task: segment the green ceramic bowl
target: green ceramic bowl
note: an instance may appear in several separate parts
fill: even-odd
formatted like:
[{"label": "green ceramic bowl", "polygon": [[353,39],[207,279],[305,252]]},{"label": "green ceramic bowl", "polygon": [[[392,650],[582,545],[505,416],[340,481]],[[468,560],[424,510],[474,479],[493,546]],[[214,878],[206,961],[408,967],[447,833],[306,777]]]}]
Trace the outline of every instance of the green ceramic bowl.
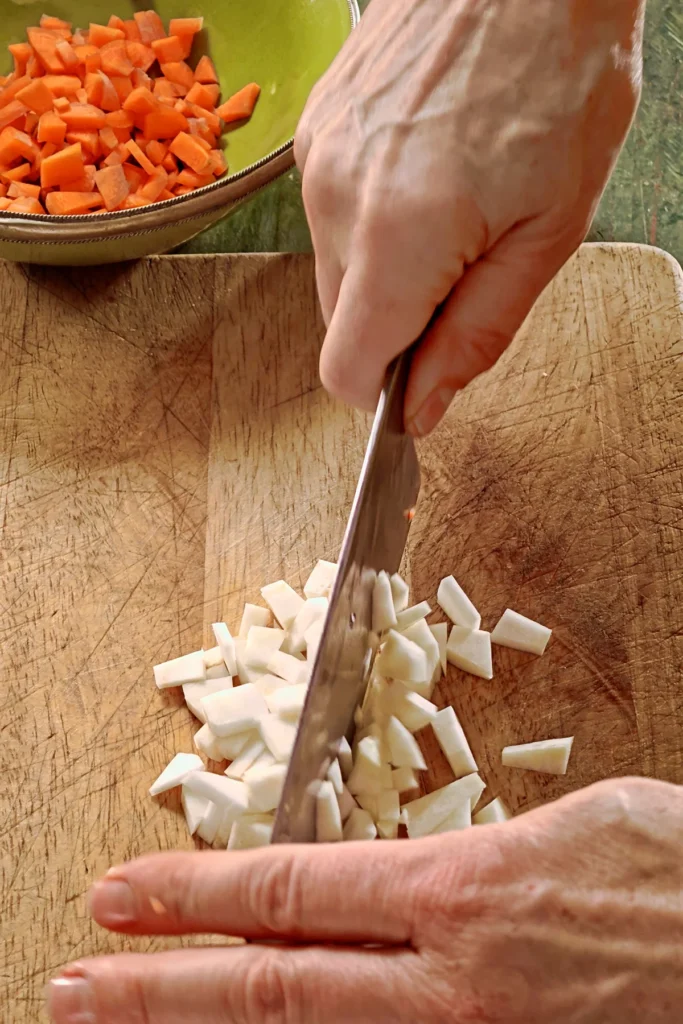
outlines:
[{"label": "green ceramic bowl", "polygon": [[215,61],[225,97],[252,80],[262,86],[262,94],[251,121],[225,136],[229,172],[224,178],[187,196],[131,211],[68,218],[0,213],[0,258],[23,262],[57,265],[78,265],[112,263],[169,251],[216,222],[293,165],[293,135],[311,88],[333,60],[359,18],[357,0],[157,0],[0,0],[0,55],[0,74],[12,69],[7,47],[11,42],[25,39],[25,29],[46,13],[63,17],[78,26],[107,19],[113,13],[129,19],[135,11],[154,7],[165,21],[173,17],[204,15],[205,30],[197,40],[191,62],[207,51]]}]

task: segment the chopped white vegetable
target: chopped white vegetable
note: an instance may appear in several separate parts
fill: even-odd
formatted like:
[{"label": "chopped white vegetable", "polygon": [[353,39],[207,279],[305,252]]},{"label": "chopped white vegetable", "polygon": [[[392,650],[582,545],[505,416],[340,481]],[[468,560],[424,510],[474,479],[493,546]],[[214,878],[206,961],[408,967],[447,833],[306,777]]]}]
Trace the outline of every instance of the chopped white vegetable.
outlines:
[{"label": "chopped white vegetable", "polygon": [[149,789],[149,796],[156,796],[181,785],[185,777],[192,771],[204,771],[204,765],[199,755],[188,753],[178,753],[161,773]]},{"label": "chopped white vegetable", "polygon": [[347,780],[353,767],[353,754],[349,743],[345,736],[340,742],[337,755],[344,780]]},{"label": "chopped white vegetable", "polygon": [[244,732],[235,734],[225,737],[216,737],[215,746],[220,755],[216,760],[224,759],[232,761],[241,756],[248,746],[258,734],[257,730],[253,729],[249,729]]},{"label": "chopped white vegetable", "polygon": [[439,649],[441,671],[445,674],[447,669],[447,653],[448,623],[437,623],[429,626],[429,628],[437,642]]},{"label": "chopped white vegetable", "polygon": [[[224,663],[219,666],[213,666],[206,669],[206,681],[212,680],[225,679],[224,686],[227,687],[232,685],[232,677],[230,676]],[[190,686],[199,684],[183,684]]]},{"label": "chopped white vegetable", "polygon": [[390,581],[395,611],[398,613],[404,610],[408,607],[409,595],[409,586],[397,572],[391,576]]},{"label": "chopped white vegetable", "polygon": [[356,809],[358,805],[346,786],[343,785],[341,794],[337,794],[342,823],[346,821],[354,809]]},{"label": "chopped white vegetable", "polygon": [[510,609],[507,609],[492,631],[491,639],[493,643],[513,649],[538,655],[543,654],[550,639],[552,631],[543,625],[520,614]]},{"label": "chopped white vegetable", "polygon": [[380,838],[386,840],[395,840],[398,836],[398,821],[387,821],[379,819],[377,823],[377,831]]},{"label": "chopped white vegetable", "polygon": [[313,623],[305,632],[304,636],[306,644],[307,654],[307,660],[310,666],[314,663],[323,632],[325,621],[323,618]]},{"label": "chopped white vegetable", "polygon": [[[208,678],[201,682],[183,684],[183,693],[185,701],[192,714],[202,722],[206,723],[206,716],[201,704],[202,699],[209,694],[232,688],[233,684],[231,677],[226,675],[217,679]],[[210,668],[207,672],[213,671]]]},{"label": "chopped white vegetable", "polygon": [[267,767],[250,769],[244,781],[248,790],[249,809],[253,811],[266,812],[274,810],[279,804],[287,772],[287,765],[283,763],[278,763]]},{"label": "chopped white vegetable", "polygon": [[268,663],[275,652],[280,649],[285,638],[285,630],[256,626],[252,626],[248,633],[243,652],[243,660],[246,666],[266,672]]},{"label": "chopped white vegetable", "polygon": [[390,679],[396,679],[410,683],[425,683],[432,677],[428,667],[427,657],[423,649],[413,642],[394,630],[390,630],[376,661],[377,672],[384,677]]},{"label": "chopped white vegetable", "polygon": [[322,843],[341,841],[343,837],[342,822],[337,796],[330,781],[326,780],[318,783],[318,790],[316,798],[316,831],[317,841]]},{"label": "chopped white vegetable", "polygon": [[231,809],[225,809],[213,843],[214,848],[221,849],[226,849],[229,844],[232,828],[238,819],[235,814]]},{"label": "chopped white vegetable", "polygon": [[419,782],[414,770],[410,768],[403,767],[392,770],[392,787],[400,794],[419,788]]},{"label": "chopped white vegetable", "polygon": [[271,615],[270,610],[247,602],[244,607],[243,613],[239,629],[238,637],[243,640],[246,640],[249,630],[253,626],[268,627],[271,623]]},{"label": "chopped white vegetable", "polygon": [[472,774],[404,805],[402,810],[411,840],[430,834],[464,802],[469,801],[471,809],[475,806],[486,786],[477,774]]},{"label": "chopped white vegetable", "polygon": [[392,716],[386,730],[386,737],[390,750],[390,756],[391,764],[395,767],[406,767],[421,770],[426,770],[427,766],[423,755],[417,742],[412,734],[397,718]]},{"label": "chopped white vegetable", "polygon": [[262,695],[252,683],[211,694],[202,699],[202,706],[211,729],[219,737],[230,736],[256,727],[262,717],[268,713],[267,705]]},{"label": "chopped white vegetable", "polygon": [[379,793],[375,794],[371,794],[364,792],[356,795],[356,803],[369,814],[375,823],[378,821],[378,803]]},{"label": "chopped white vegetable", "polygon": [[243,782],[228,778],[223,775],[210,772],[192,772],[185,779],[183,785],[188,791],[205,798],[234,814],[235,819],[248,809],[249,793],[247,786]]},{"label": "chopped white vegetable", "polygon": [[462,670],[482,678],[489,680],[493,678],[491,646],[491,636],[488,632],[480,630],[472,630],[457,625],[452,628],[449,638],[447,649],[447,656],[449,662]]},{"label": "chopped white vegetable", "polygon": [[531,770],[542,773],[562,775],[566,774],[573,744],[574,736],[564,738],[552,739],[520,745],[507,746],[502,753],[502,762],[504,766]]},{"label": "chopped white vegetable", "polygon": [[375,633],[380,634],[396,626],[397,619],[395,611],[390,580],[388,574],[384,571],[380,571],[375,580],[373,592],[372,628]]},{"label": "chopped white vegetable", "polygon": [[393,790],[384,791],[377,797],[377,812],[379,820],[383,822],[393,822],[398,825],[400,812],[399,791]]},{"label": "chopped white vegetable", "polygon": [[317,563],[310,575],[303,588],[305,598],[328,597],[334,584],[337,572],[337,564],[320,559]]},{"label": "chopped white vegetable", "polygon": [[196,832],[207,844],[212,845],[215,841],[218,830],[224,818],[225,812],[223,806],[209,801],[206,804],[206,809],[197,827]]},{"label": "chopped white vegetable", "polygon": [[329,607],[329,600],[325,597],[316,597],[307,599],[297,614],[290,631],[289,645],[291,649],[290,653],[298,653],[304,651],[306,644],[305,633],[317,622],[323,623]]},{"label": "chopped white vegetable", "polygon": [[440,655],[438,643],[424,619],[419,619],[404,630],[401,634],[423,649],[427,657],[429,676],[430,682],[434,675],[435,670],[439,667]]},{"label": "chopped white vegetable", "polygon": [[252,740],[246,744],[239,754],[226,769],[224,774],[229,778],[242,779],[245,773],[265,750],[265,745],[259,733],[254,732]]},{"label": "chopped white vegetable", "polygon": [[159,689],[181,686],[186,683],[203,681],[206,676],[206,670],[204,662],[204,651],[200,650],[154,666],[153,670],[156,684]]},{"label": "chopped white vegetable", "polygon": [[415,732],[423,728],[431,722],[437,714],[437,706],[414,691],[405,688],[402,684],[397,682],[390,687],[391,713],[411,732]]},{"label": "chopped white vegetable", "polygon": [[203,659],[206,670],[216,667],[221,667],[225,668],[225,664],[222,652],[219,646],[214,647],[203,651]]},{"label": "chopped white vegetable", "polygon": [[355,808],[350,814],[344,826],[343,833],[343,839],[346,841],[366,841],[375,839],[377,835],[377,829],[371,816],[368,812],[360,808]]},{"label": "chopped white vegetable", "polygon": [[309,675],[309,667],[305,661],[300,661],[292,655],[278,650],[271,655],[266,667],[268,672],[276,675],[293,685],[306,683]]},{"label": "chopped white vegetable", "polygon": [[218,738],[213,732],[208,724],[204,724],[195,734],[193,739],[196,748],[208,758],[219,761],[223,759],[223,755],[218,745]]},{"label": "chopped white vegetable", "polygon": [[284,718],[297,718],[301,713],[307,694],[307,687],[303,685],[289,685],[278,688],[265,697],[270,712]]},{"label": "chopped white vegetable", "polygon": [[452,575],[441,579],[437,594],[437,602],[450,620],[456,625],[472,630],[479,630],[481,623],[481,616],[473,604]]},{"label": "chopped white vegetable", "polygon": [[431,608],[427,600],[407,608],[397,614],[395,627],[397,631],[403,633],[411,626],[415,623],[426,618],[431,612]]},{"label": "chopped white vegetable", "polygon": [[244,850],[268,846],[271,840],[274,822],[272,817],[268,815],[244,815],[233,824],[228,845],[228,850]]},{"label": "chopped white vegetable", "polygon": [[283,762],[288,760],[291,755],[296,737],[297,728],[296,724],[284,720],[274,715],[267,715],[261,719],[260,724],[261,734],[266,745],[277,761]]},{"label": "chopped white vegetable", "polygon": [[472,824],[472,811],[470,801],[465,801],[460,804],[436,827],[431,832],[432,835],[469,828]]},{"label": "chopped white vegetable", "polygon": [[214,623],[212,626],[214,636],[223,656],[224,661],[229,674],[233,676],[237,674],[237,669],[235,643],[230,631],[225,623]]},{"label": "chopped white vegetable", "polygon": [[357,744],[353,769],[347,781],[349,791],[354,795],[365,793],[372,795],[379,794],[382,790],[391,788],[391,770],[389,765],[383,763],[380,754],[380,744],[376,736],[366,736]]},{"label": "chopped white vegetable", "polygon": [[181,802],[189,833],[191,836],[195,834],[202,820],[208,812],[209,806],[209,801],[205,798],[191,792],[183,786],[181,794]]},{"label": "chopped white vegetable", "polygon": [[341,796],[345,788],[338,760],[332,761],[328,770],[327,777],[332,784],[337,796]]},{"label": "chopped white vegetable", "polygon": [[268,749],[265,749],[257,758],[249,769],[247,769],[242,780],[248,782],[251,775],[257,773],[262,769],[270,767],[278,763],[271,753]]},{"label": "chopped white vegetable", "polygon": [[265,670],[254,668],[246,664],[245,660],[246,640],[238,637],[235,641],[235,648],[237,671],[240,683],[245,684],[254,683],[261,678]]},{"label": "chopped white vegetable", "polygon": [[477,772],[478,768],[463,729],[452,707],[447,707],[437,713],[432,722],[432,725],[441,750],[448,761],[456,779]]},{"label": "chopped white vegetable", "polygon": [[495,798],[492,802],[487,805],[473,817],[473,824],[478,825],[506,822],[512,816],[500,798]]},{"label": "chopped white vegetable", "polygon": [[280,677],[270,673],[266,673],[255,680],[253,684],[258,691],[266,700],[279,689],[288,688],[292,685]]},{"label": "chopped white vegetable", "polygon": [[284,630],[289,630],[304,602],[303,598],[288,584],[283,579],[261,588],[261,593],[276,619]]}]

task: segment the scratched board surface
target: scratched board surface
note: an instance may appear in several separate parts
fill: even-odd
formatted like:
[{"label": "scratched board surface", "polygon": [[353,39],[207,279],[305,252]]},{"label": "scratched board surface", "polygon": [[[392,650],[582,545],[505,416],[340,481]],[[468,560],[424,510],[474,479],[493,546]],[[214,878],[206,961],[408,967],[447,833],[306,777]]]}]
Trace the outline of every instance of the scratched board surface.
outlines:
[{"label": "scratched board surface", "polygon": [[[151,802],[145,790],[176,749],[191,749],[192,719],[175,694],[156,692],[150,664],[200,645],[206,624],[220,613],[235,625],[243,600],[257,598],[259,585],[283,575],[301,582],[318,555],[336,555],[367,436],[367,419],[332,402],[317,385],[316,361],[322,335],[310,256],[161,258],[126,268],[63,273],[0,265],[0,687],[2,707],[0,826],[0,1001],[3,1024],[42,1021],[42,985],[61,964],[93,952],[160,945],[112,938],[89,925],[85,900],[88,885],[111,864],[146,851],[189,845],[174,795]],[[587,247],[543,297],[513,348],[490,376],[459,397],[445,425],[421,449],[424,488],[406,562],[416,596],[433,598],[440,576],[455,569],[491,626],[507,603],[556,627],[544,659],[496,650],[496,679],[488,683],[451,671],[438,695],[456,704],[490,787],[519,811],[605,775],[634,771],[683,782],[679,721],[681,712],[681,436],[680,419],[683,286],[679,269],[654,249]],[[573,732],[578,738],[571,773],[558,780],[501,770],[498,761],[502,744]],[[428,788],[446,780],[444,765],[432,748]]]}]

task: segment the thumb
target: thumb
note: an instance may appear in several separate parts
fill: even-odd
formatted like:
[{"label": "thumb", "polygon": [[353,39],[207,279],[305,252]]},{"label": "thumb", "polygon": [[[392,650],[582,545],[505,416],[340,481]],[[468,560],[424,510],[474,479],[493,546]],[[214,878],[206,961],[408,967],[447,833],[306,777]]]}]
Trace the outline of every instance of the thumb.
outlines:
[{"label": "thumb", "polygon": [[441,313],[427,333],[414,357],[406,395],[405,418],[408,431],[417,436],[425,436],[437,425],[457,392],[480,374],[492,367],[513,339],[538,297],[576,247],[566,242],[550,247],[523,239],[524,227],[510,233],[482,258],[469,267],[442,307]]}]

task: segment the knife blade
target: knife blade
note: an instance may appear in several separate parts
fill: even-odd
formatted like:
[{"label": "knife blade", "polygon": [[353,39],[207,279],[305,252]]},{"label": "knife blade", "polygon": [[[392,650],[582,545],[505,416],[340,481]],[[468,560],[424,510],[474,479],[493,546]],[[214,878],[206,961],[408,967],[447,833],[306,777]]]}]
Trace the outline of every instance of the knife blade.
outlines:
[{"label": "knife blade", "polygon": [[344,736],[351,739],[355,711],[363,699],[369,680],[378,638],[372,633],[372,594],[378,571],[396,572],[400,566],[421,482],[414,440],[404,431],[403,408],[412,352],[408,350],[391,365],[379,400],[339,558],[338,569],[275,822],[272,842],[314,842],[316,838],[316,795]]}]

